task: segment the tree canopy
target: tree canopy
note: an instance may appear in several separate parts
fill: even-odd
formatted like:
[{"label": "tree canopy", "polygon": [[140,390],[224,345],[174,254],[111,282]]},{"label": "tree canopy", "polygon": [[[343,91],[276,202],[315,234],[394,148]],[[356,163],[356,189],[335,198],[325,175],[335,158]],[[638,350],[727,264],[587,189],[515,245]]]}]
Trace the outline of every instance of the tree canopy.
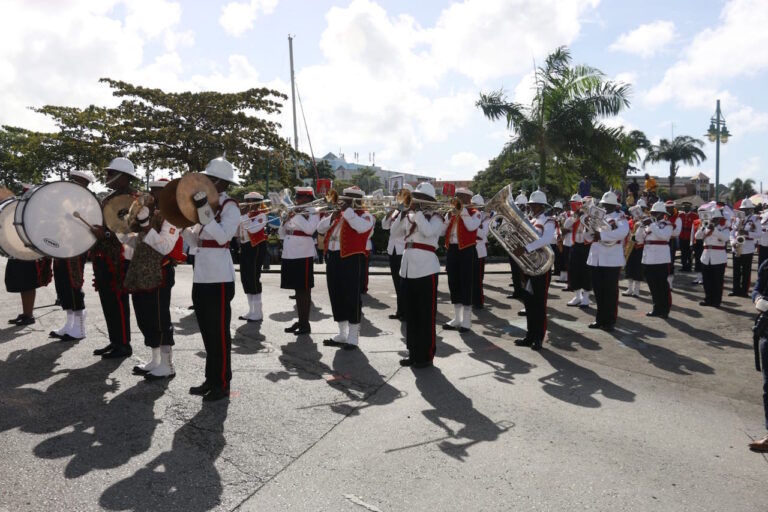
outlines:
[{"label": "tree canopy", "polygon": [[679,162],[689,165],[699,165],[702,161],[706,160],[706,155],[701,149],[704,145],[704,141],[685,135],[675,137],[672,141],[665,139],[661,139],[658,145],[651,145],[643,162],[643,166],[647,163],[656,163],[664,161],[669,162],[669,184],[670,190],[674,187],[675,178],[679,169]]}]

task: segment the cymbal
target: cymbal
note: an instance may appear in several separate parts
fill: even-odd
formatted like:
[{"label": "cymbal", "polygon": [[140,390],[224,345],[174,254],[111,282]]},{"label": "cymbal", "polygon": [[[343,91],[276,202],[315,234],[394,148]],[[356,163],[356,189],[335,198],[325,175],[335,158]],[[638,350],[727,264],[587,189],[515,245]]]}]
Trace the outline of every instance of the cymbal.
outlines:
[{"label": "cymbal", "polygon": [[126,234],[131,232],[129,218],[129,211],[135,199],[133,195],[129,194],[119,194],[105,201],[102,207],[105,226],[115,233]]},{"label": "cymbal", "polygon": [[212,181],[205,175],[201,173],[188,173],[181,178],[176,189],[176,202],[180,211],[184,217],[194,224],[199,222],[198,212],[193,200],[193,196],[198,192],[202,191],[206,192],[209,205],[215,213],[218,209],[218,193]]},{"label": "cymbal", "polygon": [[176,178],[168,183],[161,191],[158,196],[160,212],[169,223],[181,229],[192,226],[196,224],[184,216],[178,206],[176,199],[177,188],[181,178]]}]

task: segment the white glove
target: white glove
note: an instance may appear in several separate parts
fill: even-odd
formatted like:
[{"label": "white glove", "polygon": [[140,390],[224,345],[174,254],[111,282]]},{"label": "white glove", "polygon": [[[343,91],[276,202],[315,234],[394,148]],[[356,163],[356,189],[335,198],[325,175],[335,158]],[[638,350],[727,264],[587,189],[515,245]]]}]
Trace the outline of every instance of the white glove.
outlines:
[{"label": "white glove", "polygon": [[763,312],[768,311],[768,300],[761,296],[755,300],[755,305],[756,309],[760,312]]},{"label": "white glove", "polygon": [[200,191],[193,196],[193,200],[196,207],[197,207],[199,219],[199,223],[204,226],[208,224],[214,220],[215,216],[213,211],[208,203],[207,195],[204,191]]},{"label": "white glove", "polygon": [[149,209],[145,206],[140,209],[137,215],[136,219],[141,227],[145,227],[149,225],[150,216],[149,215]]}]

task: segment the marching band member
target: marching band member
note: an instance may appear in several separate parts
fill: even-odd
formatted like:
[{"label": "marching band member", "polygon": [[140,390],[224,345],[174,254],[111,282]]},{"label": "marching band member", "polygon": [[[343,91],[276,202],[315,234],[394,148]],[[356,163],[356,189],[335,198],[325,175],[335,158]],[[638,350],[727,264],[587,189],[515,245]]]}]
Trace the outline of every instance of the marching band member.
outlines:
[{"label": "marching band member", "polygon": [[[404,214],[401,209],[393,209],[382,218],[381,224],[383,229],[389,231],[389,236],[387,250],[389,261],[390,271],[394,286],[397,299],[397,305],[395,313],[389,315],[389,319],[394,319],[403,320],[405,315],[404,301],[405,297],[405,293],[401,288],[400,270],[403,252],[405,247],[404,237],[405,237],[404,225],[402,221]],[[408,184],[403,184],[403,190],[407,190],[412,193],[414,188]]]},{"label": "marching band member", "polygon": [[670,240],[675,229],[672,223],[664,219],[668,213],[668,209],[660,201],[653,204],[651,211],[654,221],[647,219],[644,224],[644,246],[642,256],[642,263],[652,299],[653,309],[645,316],[667,318],[670,312],[672,299],[668,279],[669,269],[673,264],[669,249]]},{"label": "marching band member", "polygon": [[586,230],[582,220],[583,215],[582,208],[585,200],[578,194],[573,194],[570,200],[571,211],[564,224],[564,228],[569,232],[572,244],[569,257],[568,288],[576,294],[567,304],[568,306],[585,308],[590,306],[589,293],[592,289],[592,285],[589,268],[587,262],[592,242],[592,234]]},{"label": "marching band member", "polygon": [[592,234],[595,242],[591,244],[587,264],[591,269],[593,286],[597,307],[596,319],[588,327],[612,331],[617,318],[618,302],[618,289],[620,272],[625,263],[622,242],[628,233],[628,225],[624,216],[619,210],[619,205],[616,194],[610,191],[604,194],[599,204],[606,210],[605,220],[611,228],[610,230],[596,231]]},{"label": "marching band member", "polygon": [[551,215],[555,223],[555,236],[551,248],[555,256],[552,272],[552,276],[557,276],[557,282],[563,282],[564,252],[564,244],[562,232],[560,224],[560,219],[562,219],[563,211],[563,203],[560,201],[556,201],[552,207]]},{"label": "marching band member", "polygon": [[[60,259],[53,259],[53,277],[57,296],[67,317],[65,325],[61,328],[48,334],[52,338],[57,338],[62,341],[73,341],[85,338],[86,334],[85,322],[86,312],[82,287],[84,283],[84,270],[86,255],[82,255],[74,258]],[[93,175],[88,171],[70,171],[69,181],[86,188],[94,181]]]},{"label": "marching band member", "polygon": [[226,192],[230,185],[237,183],[233,165],[222,157],[210,161],[203,173],[211,179],[218,193],[218,212],[214,213],[210,206],[205,192],[197,192],[193,199],[198,210],[199,222],[191,229],[197,241],[197,249],[193,274],[192,301],[206,352],[205,380],[202,385],[191,387],[189,393],[195,395],[202,395],[204,401],[213,401],[228,398],[232,376],[231,363],[231,303],[235,290],[235,272],[229,247],[231,239],[236,236],[240,222],[240,214],[237,202],[229,197]]},{"label": "marching band member", "polygon": [[412,202],[410,210],[403,220],[405,228],[405,246],[400,273],[407,291],[405,299],[406,341],[408,352],[408,357],[400,361],[400,365],[421,368],[431,366],[436,351],[436,328],[435,324],[438,278],[440,270],[440,264],[435,253],[439,238],[444,228],[443,218],[437,214],[424,213],[418,200],[435,202],[435,191],[433,185],[427,182],[422,182],[416,187],[412,197],[417,200]]},{"label": "marching band member", "polygon": [[[481,222],[477,232],[476,245],[477,257],[473,279],[472,303],[473,309],[482,309],[484,306],[484,291],[483,287],[485,267],[487,256],[487,241],[491,216],[490,212],[481,211]],[[471,204],[476,207],[482,207],[485,205],[483,197],[477,193],[471,200]]]},{"label": "marching band member", "polygon": [[249,304],[249,313],[238,318],[249,322],[259,322],[263,320],[262,303],[261,296],[262,292],[261,273],[266,251],[266,234],[265,230],[268,220],[265,212],[263,195],[257,192],[250,192],[245,195],[244,200],[248,209],[241,217],[239,229],[241,254],[240,259],[240,279]]},{"label": "marching band member", "polygon": [[557,221],[560,232],[560,237],[562,241],[562,269],[560,273],[558,281],[566,283],[565,291],[571,291],[568,285],[569,277],[569,271],[570,255],[573,244],[573,238],[571,230],[565,227],[568,220],[573,214],[569,203],[569,208],[566,212],[565,208]]},{"label": "marching band member", "polygon": [[720,209],[716,208],[712,212],[712,225],[701,224],[695,234],[695,238],[703,241],[703,249],[701,257],[702,278],[705,294],[705,300],[698,303],[703,306],[719,307],[721,303],[725,270],[727,259],[725,247],[729,237],[729,230],[726,226],[726,222]]},{"label": "marching band member", "polygon": [[342,347],[349,350],[358,349],[360,323],[362,315],[362,297],[366,265],[365,250],[369,236],[375,225],[375,218],[360,206],[365,193],[358,187],[345,188],[339,198],[341,209],[322,219],[317,228],[318,233],[325,235],[327,269],[326,276],[333,316],[339,327],[339,332],[335,337],[323,341],[324,345]]},{"label": "marching band member", "polygon": [[703,239],[696,239],[695,234],[701,226],[701,221],[699,215],[704,208],[700,208],[697,212],[697,216],[692,225],[692,237],[694,265],[695,279],[691,282],[694,284],[703,284],[702,266],[701,259],[703,251]]},{"label": "marching band member", "polygon": [[[643,271],[642,260],[644,252],[645,228],[642,224],[637,223],[634,219],[629,218],[629,228],[630,236],[634,237],[634,243],[632,251],[628,255],[624,271],[628,283],[626,291],[622,292],[622,296],[629,296],[640,297],[640,283],[644,280]],[[640,198],[635,205],[641,208],[647,213],[647,205],[644,199]]]},{"label": "marching band member", "polygon": [[480,214],[475,208],[467,207],[473,194],[469,189],[460,186],[455,193],[455,197],[460,203],[460,211],[455,210],[446,214],[445,219],[446,230],[445,235],[445,245],[447,250],[446,269],[451,299],[454,309],[454,318],[442,326],[444,329],[465,332],[471,329],[471,315],[473,276],[477,258],[476,247],[477,231],[481,222]]},{"label": "marching band member", "polygon": [[669,274],[667,278],[671,290],[673,288],[674,270],[674,265],[678,243],[678,239],[682,231],[682,220],[679,216],[675,204],[674,200],[667,200],[664,204],[669,219],[669,223],[673,226],[673,232],[671,237],[669,240],[669,247],[671,263],[670,262]]},{"label": "marching band member", "polygon": [[756,247],[756,241],[759,236],[760,221],[754,214],[754,204],[746,197],[741,203],[738,209],[744,212],[744,221],[740,221],[736,216],[733,221],[731,232],[731,244],[734,248],[738,237],[743,237],[740,257],[733,251],[733,290],[727,295],[732,296],[747,297],[751,286],[751,270],[753,257]]},{"label": "marching band member", "polygon": [[[547,327],[547,320],[546,315],[548,292],[550,281],[550,271],[542,275],[534,276],[524,276],[527,281],[524,304],[526,312],[527,330],[526,338],[515,340],[515,346],[527,346],[536,351],[541,350]],[[514,254],[519,257],[526,252],[530,253],[542,247],[552,244],[555,239],[556,221],[552,218],[547,216],[545,212],[548,207],[547,199],[544,192],[537,190],[532,193],[528,201],[528,205],[533,215],[533,226],[540,238],[522,247],[516,248]]]},{"label": "marching band member", "polygon": [[37,288],[46,286],[50,283],[52,276],[50,257],[31,261],[9,258],[6,264],[4,280],[7,293],[20,293],[22,308],[22,313],[15,318],[8,321],[9,324],[20,326],[33,325],[36,321],[33,314]]},{"label": "marching band member", "polygon": [[[513,290],[513,294],[507,296],[507,298],[519,299],[521,300],[524,298],[522,280],[522,272],[518,265],[510,255],[509,260],[511,273]],[[528,199],[524,192],[521,190],[519,195],[515,199],[515,204],[524,216],[526,215],[526,207]]]},{"label": "marching band member", "polygon": [[[314,269],[313,264],[316,252],[313,236],[316,230],[320,219],[318,214],[310,212],[297,213],[292,211],[288,215],[278,230],[279,235],[283,240],[283,248],[281,262],[281,288],[294,290],[298,320],[283,331],[297,335],[309,334],[311,330],[309,319],[311,303],[311,290],[314,286]],[[314,190],[310,187],[295,187],[295,205],[300,206],[315,200]]]},{"label": "marching band member", "polygon": [[762,214],[758,216],[760,223],[758,227],[758,263],[757,268],[759,269],[760,265],[768,258],[768,211],[764,211]]},{"label": "marching band member", "polygon": [[[94,350],[93,354],[106,359],[127,357],[132,354],[130,324],[130,308],[127,291],[123,286],[124,277],[130,263],[132,248],[126,244],[128,240],[127,236],[114,233],[104,226],[95,226],[91,229],[98,242],[91,251],[94,280],[94,286],[98,292],[108,332],[109,344],[102,348]],[[127,158],[119,157],[112,160],[106,169],[107,173],[105,185],[113,191],[103,200],[105,201],[117,195],[128,194],[136,195],[136,190],[131,187],[132,180],[138,180],[133,163]]]},{"label": "marching band member", "polygon": [[[135,271],[158,276],[159,280],[140,289],[131,290],[132,302],[138,326],[144,337],[145,345],[151,349],[151,358],[147,363],[135,366],[132,372],[149,380],[172,378],[176,375],[173,363],[172,348],[174,344],[170,307],[172,289],[175,284],[175,263],[183,260],[182,243],[179,229],[163,218],[158,208],[152,205],[142,207],[136,218],[141,231],[129,274]],[[169,180],[150,181],[150,190],[157,206],[159,199],[158,195]],[[126,288],[127,286],[132,276],[126,275]],[[144,259],[142,254],[152,254]]]},{"label": "marching band member", "polygon": [[692,249],[691,245],[693,241],[693,223],[698,217],[696,212],[691,211],[692,203],[685,200],[682,204],[683,212],[679,214],[682,224],[682,228],[678,238],[680,247],[681,259],[681,270],[684,272],[691,272],[692,268]]}]

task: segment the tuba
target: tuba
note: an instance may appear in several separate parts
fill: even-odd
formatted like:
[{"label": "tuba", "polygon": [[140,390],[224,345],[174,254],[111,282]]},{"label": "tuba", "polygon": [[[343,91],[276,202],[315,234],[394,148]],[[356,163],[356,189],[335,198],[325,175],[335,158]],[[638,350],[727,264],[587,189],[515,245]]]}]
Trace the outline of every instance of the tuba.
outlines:
[{"label": "tuba", "polygon": [[531,253],[525,253],[518,257],[512,253],[519,247],[524,246],[538,239],[538,234],[516,205],[509,200],[512,193],[511,185],[507,185],[498,192],[494,196],[485,206],[485,211],[494,211],[496,215],[492,220],[489,226],[489,230],[499,242],[505,250],[517,263],[525,274],[531,276],[537,276],[542,275],[549,271],[553,264],[555,256],[550,246],[546,245]]}]

